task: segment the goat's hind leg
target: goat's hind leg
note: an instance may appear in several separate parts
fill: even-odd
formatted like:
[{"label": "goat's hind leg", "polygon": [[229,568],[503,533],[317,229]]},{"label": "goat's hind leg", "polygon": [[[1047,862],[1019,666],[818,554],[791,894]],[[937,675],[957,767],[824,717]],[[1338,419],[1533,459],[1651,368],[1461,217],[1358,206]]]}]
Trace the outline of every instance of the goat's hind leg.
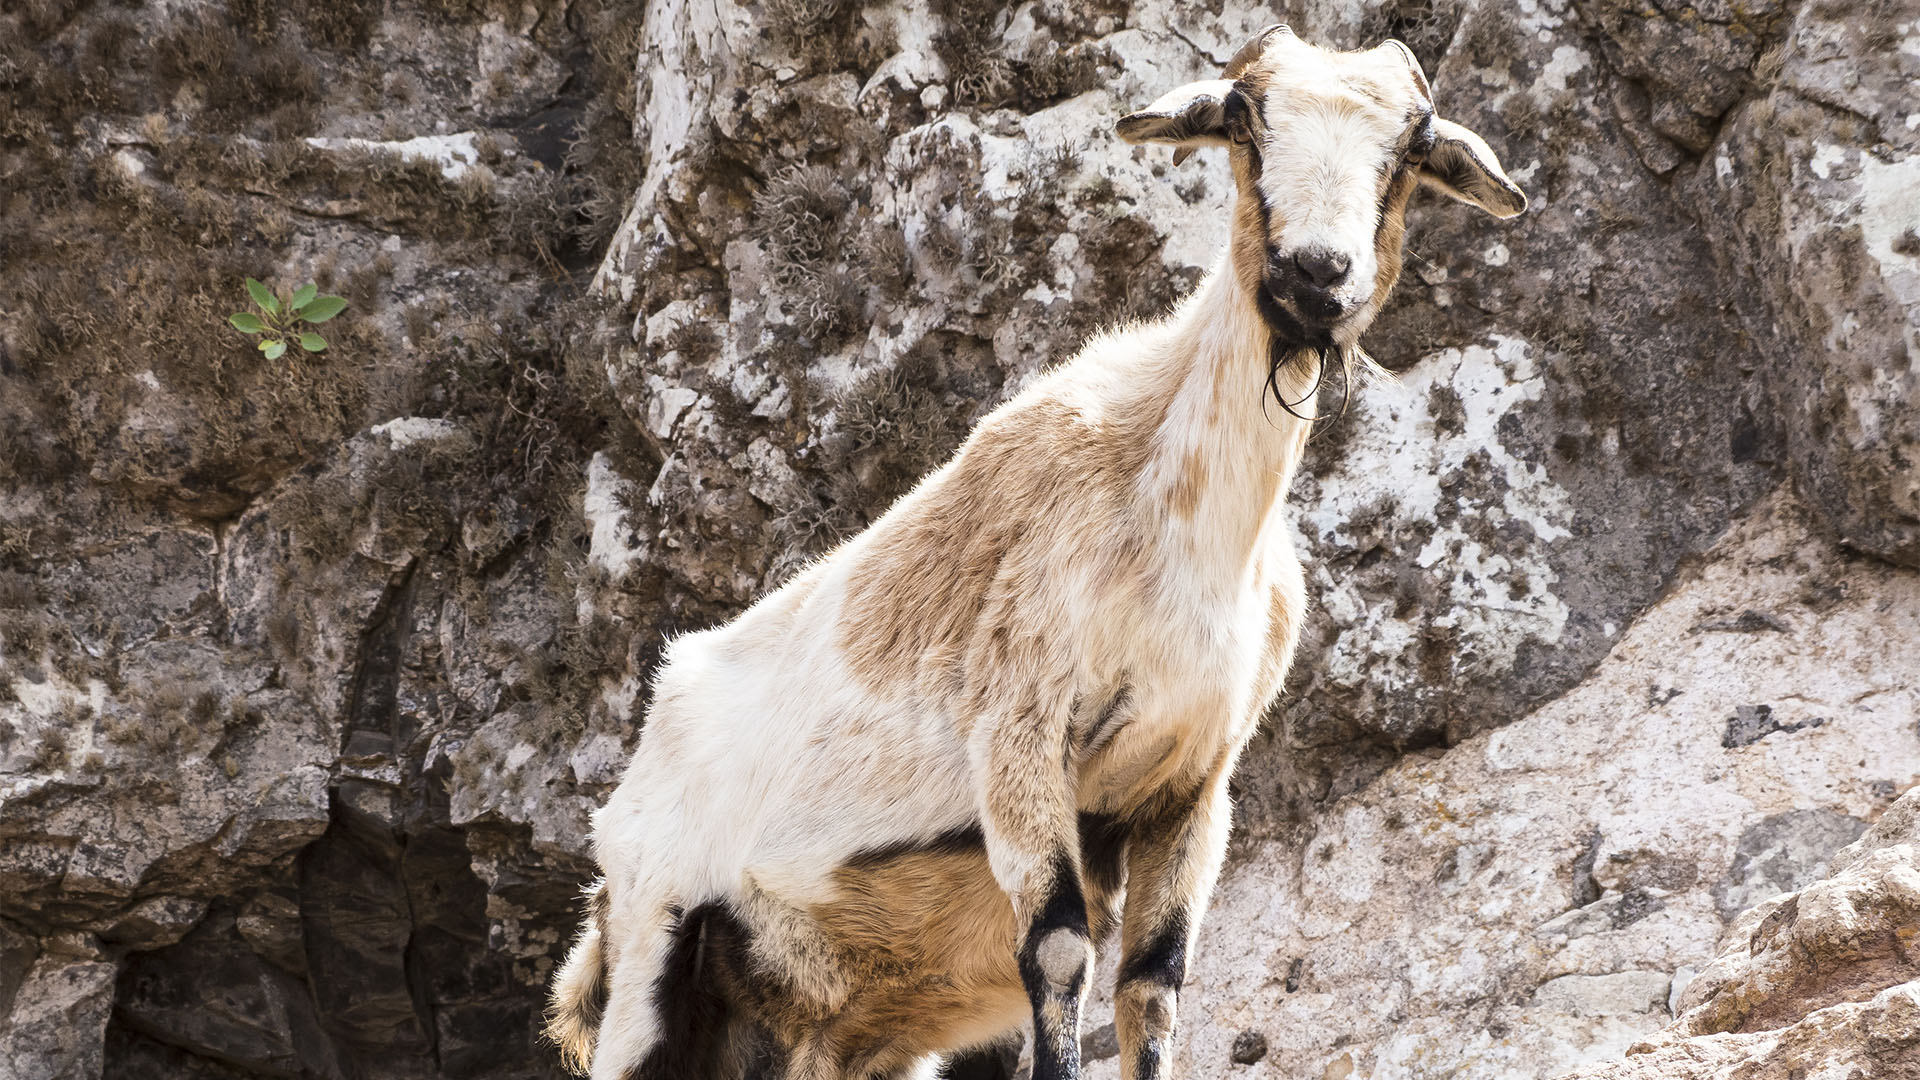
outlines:
[{"label": "goat's hind leg", "polygon": [[623,911],[616,905],[608,920],[605,947],[608,965],[606,1005],[589,1075],[592,1080],[705,1080],[724,1041],[724,1004],[701,970],[702,911],[653,906],[651,910]]}]

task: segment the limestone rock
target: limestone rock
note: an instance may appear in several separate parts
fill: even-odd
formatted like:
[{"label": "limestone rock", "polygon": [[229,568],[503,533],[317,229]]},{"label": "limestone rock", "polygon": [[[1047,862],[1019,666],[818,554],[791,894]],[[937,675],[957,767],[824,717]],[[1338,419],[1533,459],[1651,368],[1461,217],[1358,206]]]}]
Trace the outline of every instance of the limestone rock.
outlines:
[{"label": "limestone rock", "polygon": [[1920,1077],[1920,951],[1914,944],[1920,928],[1920,792],[1917,788],[1895,803],[1867,835],[1834,856],[1835,873],[1802,889],[1774,897],[1742,914],[1729,928],[1721,954],[1689,983],[1678,1002],[1685,1011],[1671,1025],[1627,1049],[1624,1059],[1578,1070],[1567,1077],[1619,1080],[1630,1077],[1697,1078],[1832,1075],[1898,1078]]},{"label": "limestone rock", "polygon": [[[1314,811],[1292,832],[1239,845],[1220,884],[1200,939],[1181,1013],[1188,1075],[1224,1075],[1239,1031],[1258,1028],[1271,1050],[1249,1075],[1546,1077],[1625,1054],[1681,1015],[1724,1015],[1736,1031],[1745,1008],[1781,1027],[1832,1001],[1857,1009],[1816,1022],[1870,1031],[1899,1017],[1904,997],[1874,995],[1917,975],[1910,932],[1906,835],[1920,791],[1892,800],[1920,774],[1919,702],[1900,661],[1920,626],[1920,578],[1884,565],[1862,564],[1819,539],[1804,514],[1774,498],[1730,534],[1693,575],[1640,617],[1583,685],[1519,721],[1446,750],[1403,757],[1363,791]],[[1792,719],[1824,714],[1830,722],[1729,749],[1721,736],[1735,703],[1773,702]],[[1729,927],[1720,898],[1761,886],[1799,891],[1801,917],[1755,935],[1757,916],[1782,907],[1775,898]],[[1696,630],[1738,603],[1776,612],[1794,628],[1787,634]],[[1818,588],[1840,576],[1850,596],[1829,604]],[[1119,1073],[1102,1061],[1089,1072],[1101,1080]]]}]

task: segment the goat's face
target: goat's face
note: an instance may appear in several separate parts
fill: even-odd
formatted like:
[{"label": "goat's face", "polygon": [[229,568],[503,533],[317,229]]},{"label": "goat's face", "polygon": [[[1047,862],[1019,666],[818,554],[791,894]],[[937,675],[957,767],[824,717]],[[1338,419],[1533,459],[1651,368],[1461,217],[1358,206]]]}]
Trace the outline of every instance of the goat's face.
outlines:
[{"label": "goat's face", "polygon": [[1234,270],[1277,338],[1304,347],[1351,346],[1376,315],[1400,272],[1405,206],[1416,186],[1429,186],[1502,218],[1521,213],[1527,201],[1478,134],[1435,115],[1427,80],[1409,50],[1396,40],[1362,52],[1338,53],[1305,43],[1283,25],[1262,32],[1230,61],[1223,78],[1183,86],[1119,122],[1118,133],[1126,141],[1173,143],[1176,165],[1202,145],[1228,146],[1239,190],[1232,237]]}]

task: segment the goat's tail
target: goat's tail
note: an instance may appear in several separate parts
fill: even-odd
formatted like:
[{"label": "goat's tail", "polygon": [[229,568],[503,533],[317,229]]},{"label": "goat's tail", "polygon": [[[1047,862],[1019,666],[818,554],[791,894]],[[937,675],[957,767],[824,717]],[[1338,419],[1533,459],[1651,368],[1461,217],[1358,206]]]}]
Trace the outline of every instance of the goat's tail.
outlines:
[{"label": "goat's tail", "polygon": [[579,1076],[588,1073],[608,993],[603,933],[606,907],[605,880],[595,880],[586,891],[588,917],[567,958],[551,984],[545,1029],[547,1038],[558,1046],[565,1068]]}]

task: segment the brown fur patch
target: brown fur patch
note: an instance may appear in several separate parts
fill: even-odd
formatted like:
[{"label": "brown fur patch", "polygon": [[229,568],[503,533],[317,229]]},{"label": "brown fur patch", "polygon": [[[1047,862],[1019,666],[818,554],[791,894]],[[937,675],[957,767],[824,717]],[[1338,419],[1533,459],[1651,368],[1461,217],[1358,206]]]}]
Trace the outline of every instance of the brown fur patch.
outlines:
[{"label": "brown fur patch", "polygon": [[[790,1052],[794,1075],[863,1076],[903,1068],[921,1057],[983,1042],[1018,1027],[1029,1009],[1016,964],[1017,924],[1011,903],[993,876],[982,847],[949,847],[855,860],[834,871],[835,898],[806,912],[852,992],[831,1007],[747,970],[728,970],[729,995]],[[1086,882],[1090,926],[1110,925],[1119,882],[1102,880]],[[721,958],[728,969],[737,969],[740,961]]]},{"label": "brown fur patch", "polygon": [[1296,561],[1291,567],[1281,568],[1286,576],[1269,582],[1269,623],[1267,640],[1262,653],[1252,706],[1263,713],[1276,694],[1280,692],[1298,639],[1306,608],[1303,577]]},{"label": "brown fur patch", "polygon": [[1373,294],[1382,304],[1396,283],[1403,266],[1406,206],[1417,185],[1417,173],[1409,168],[1393,177],[1383,198],[1380,224],[1375,236],[1376,270]]},{"label": "brown fur patch", "polygon": [[1189,451],[1184,458],[1180,472],[1169,493],[1170,506],[1175,513],[1183,517],[1192,517],[1198,508],[1206,487],[1208,473],[1206,463],[1199,450],[1195,449]]},{"label": "brown fur patch", "polygon": [[1012,651],[1030,644],[994,630],[1023,621],[988,609],[993,596],[1034,596],[1033,581],[1043,575],[1052,553],[1085,548],[1088,542],[1119,542],[1113,523],[1126,520],[1132,503],[1131,481],[1143,468],[1166,403],[1142,399],[1138,413],[1091,419],[1067,402],[1043,398],[988,416],[949,466],[927,480],[877,523],[859,569],[853,574],[839,627],[839,643],[855,676],[877,693],[892,695],[909,686],[933,694],[958,688],[951,679],[971,646],[998,650],[1000,661],[1015,661]]},{"label": "brown fur patch", "polygon": [[831,1019],[814,1027],[807,1037],[851,1066],[855,1054],[876,1069],[898,1067],[926,1054],[982,1041],[1019,1024],[1027,1006],[1015,960],[1016,927],[1012,905],[993,877],[983,850],[956,853],[917,852],[898,856],[878,865],[844,867],[835,873],[837,899],[813,908],[811,913],[849,973],[855,990]]}]

